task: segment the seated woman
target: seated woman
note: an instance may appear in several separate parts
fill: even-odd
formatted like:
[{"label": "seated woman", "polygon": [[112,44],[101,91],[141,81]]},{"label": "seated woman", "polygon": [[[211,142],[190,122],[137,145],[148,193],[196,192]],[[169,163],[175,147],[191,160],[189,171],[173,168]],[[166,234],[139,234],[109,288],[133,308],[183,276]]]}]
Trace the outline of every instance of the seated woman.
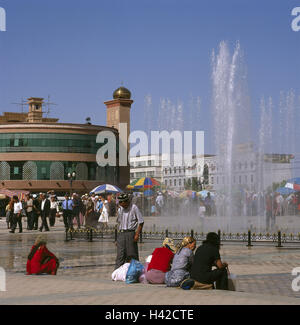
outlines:
[{"label": "seated woman", "polygon": [[[220,246],[220,240],[218,234],[212,232],[207,234],[206,240],[203,243],[196,251],[193,266],[192,264],[191,277],[192,279],[204,284],[212,284],[216,281],[216,289],[228,290],[228,277],[226,269],[228,265],[226,262],[222,263],[219,252]],[[218,269],[212,270],[213,265]]]},{"label": "seated woman", "polygon": [[153,251],[151,261],[148,266],[147,271],[145,274],[145,277],[148,282],[152,284],[163,284],[165,279],[165,274],[169,269],[175,253],[176,251],[173,240],[169,238],[165,238],[163,243],[163,247],[157,248]]},{"label": "seated woman", "polygon": [[170,271],[166,273],[165,278],[165,282],[168,287],[176,287],[180,285],[182,281],[190,276],[190,270],[193,263],[193,259],[194,257],[193,252],[196,246],[196,241],[193,237],[189,237],[189,236],[184,238],[180,246],[173,259],[172,267]]},{"label": "seated woman", "polygon": [[47,274],[56,275],[59,266],[59,262],[56,256],[47,249],[46,244],[46,240],[42,236],[38,236],[34,244],[28,257],[27,266],[26,271],[27,269],[27,275],[36,274]]}]

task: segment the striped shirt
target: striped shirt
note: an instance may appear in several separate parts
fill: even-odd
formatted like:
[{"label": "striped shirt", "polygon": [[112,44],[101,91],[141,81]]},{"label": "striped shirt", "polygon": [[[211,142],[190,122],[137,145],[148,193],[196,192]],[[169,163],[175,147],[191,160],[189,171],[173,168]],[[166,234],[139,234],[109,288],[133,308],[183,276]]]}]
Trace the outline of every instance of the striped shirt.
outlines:
[{"label": "striped shirt", "polygon": [[131,204],[127,209],[122,208],[124,207],[119,207],[118,211],[117,222],[119,225],[119,230],[136,230],[137,226],[140,224],[144,223],[141,212],[135,204]]}]

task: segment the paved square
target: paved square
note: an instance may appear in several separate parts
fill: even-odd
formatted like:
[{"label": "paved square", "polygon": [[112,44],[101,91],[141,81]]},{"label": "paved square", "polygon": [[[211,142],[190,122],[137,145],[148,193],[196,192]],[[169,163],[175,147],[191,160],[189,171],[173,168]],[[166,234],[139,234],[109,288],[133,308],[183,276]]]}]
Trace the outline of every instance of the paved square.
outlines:
[{"label": "paved square", "polygon": [[[6,270],[6,292],[0,292],[0,304],[110,304],[168,305],[243,304],[300,304],[300,292],[294,292],[291,287],[293,277],[291,273],[293,268],[300,266],[300,247],[284,247],[279,249],[274,246],[255,246],[251,248],[246,248],[246,243],[232,244],[224,243],[221,248],[221,256],[223,260],[228,262],[230,266],[230,271],[238,276],[238,292],[232,292],[216,290],[210,291],[186,291],[174,288],[167,288],[163,285],[128,284],[121,282],[111,282],[111,274],[113,270],[116,254],[116,247],[112,240],[106,239],[90,242],[79,239],[65,242],[64,229],[61,222],[46,234],[48,242],[48,248],[56,254],[62,261],[57,276],[44,275],[40,276],[25,276],[27,256],[36,237],[41,232],[25,230],[22,234],[9,234],[4,221],[0,219],[0,266]],[[162,242],[157,241],[147,241],[139,244],[140,260],[144,261],[147,256],[151,254],[154,248],[160,246]]]}]

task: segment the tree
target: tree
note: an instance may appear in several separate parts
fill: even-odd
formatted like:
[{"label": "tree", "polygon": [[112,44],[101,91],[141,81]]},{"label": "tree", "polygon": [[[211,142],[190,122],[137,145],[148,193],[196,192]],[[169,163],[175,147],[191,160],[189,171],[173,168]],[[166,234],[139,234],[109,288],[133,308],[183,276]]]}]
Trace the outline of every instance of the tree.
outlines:
[{"label": "tree", "polygon": [[209,184],[209,169],[207,164],[204,165],[203,174],[203,183],[207,185]]},{"label": "tree", "polygon": [[190,177],[185,183],[185,190],[191,190],[192,186],[192,183]]}]

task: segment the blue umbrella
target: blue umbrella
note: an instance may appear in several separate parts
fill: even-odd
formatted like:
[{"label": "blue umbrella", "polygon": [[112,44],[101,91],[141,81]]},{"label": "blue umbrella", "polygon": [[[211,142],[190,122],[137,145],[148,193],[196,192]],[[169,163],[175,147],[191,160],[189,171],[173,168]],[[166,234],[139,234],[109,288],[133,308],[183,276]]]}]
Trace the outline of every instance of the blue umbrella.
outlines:
[{"label": "blue umbrella", "polygon": [[121,189],[114,185],[108,184],[103,184],[99,186],[98,186],[91,191],[90,194],[95,193],[95,194],[110,193],[115,193],[124,192]]},{"label": "blue umbrella", "polygon": [[288,183],[299,184],[300,186],[300,177],[297,177],[295,178],[290,179],[286,182]]},{"label": "blue umbrella", "polygon": [[276,189],[275,192],[277,192],[281,194],[282,195],[288,195],[297,191],[294,190],[289,188],[284,187],[280,187]]}]

